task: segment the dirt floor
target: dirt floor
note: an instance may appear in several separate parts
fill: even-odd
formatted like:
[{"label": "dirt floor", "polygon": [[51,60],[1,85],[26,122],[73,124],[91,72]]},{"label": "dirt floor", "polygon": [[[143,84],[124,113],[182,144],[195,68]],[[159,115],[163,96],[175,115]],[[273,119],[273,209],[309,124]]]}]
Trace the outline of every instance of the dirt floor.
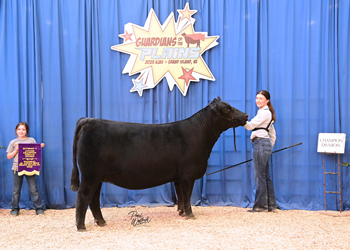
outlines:
[{"label": "dirt floor", "polygon": [[94,222],[91,211],[88,211],[86,219],[87,232],[77,232],[75,224],[75,209],[57,210],[47,210],[44,215],[35,215],[35,210],[21,210],[17,217],[10,216],[10,211],[6,209],[0,209],[0,249],[328,249],[350,249],[350,212],[289,210],[276,213],[249,213],[246,208],[230,207],[192,207],[196,219],[186,219],[178,215],[175,207],[129,207],[127,208],[103,208],[102,212],[107,223],[104,227],[97,226]]}]

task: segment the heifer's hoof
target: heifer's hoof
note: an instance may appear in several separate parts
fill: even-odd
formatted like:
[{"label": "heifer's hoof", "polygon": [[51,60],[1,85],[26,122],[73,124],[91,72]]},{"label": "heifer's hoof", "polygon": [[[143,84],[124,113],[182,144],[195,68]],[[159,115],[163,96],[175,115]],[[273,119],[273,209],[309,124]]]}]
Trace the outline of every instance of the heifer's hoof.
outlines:
[{"label": "heifer's hoof", "polygon": [[86,232],[87,231],[85,226],[77,226],[77,231],[80,232]]},{"label": "heifer's hoof", "polygon": [[94,221],[98,224],[97,225],[102,227],[106,225],[106,221],[104,220],[96,220]]},{"label": "heifer's hoof", "polygon": [[180,210],[178,211],[180,216],[185,216],[185,212],[182,210]]},{"label": "heifer's hoof", "polygon": [[193,217],[186,217],[186,220],[195,220],[197,218]]},{"label": "heifer's hoof", "polygon": [[192,214],[186,215],[186,219],[195,219],[194,214],[193,216],[193,212]]}]

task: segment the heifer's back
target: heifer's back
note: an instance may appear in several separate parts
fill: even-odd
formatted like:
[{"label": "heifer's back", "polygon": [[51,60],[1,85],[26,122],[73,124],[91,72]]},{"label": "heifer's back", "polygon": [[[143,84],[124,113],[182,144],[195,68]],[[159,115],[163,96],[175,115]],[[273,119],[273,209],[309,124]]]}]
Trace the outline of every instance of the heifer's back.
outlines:
[{"label": "heifer's back", "polygon": [[173,181],[178,180],[181,175],[185,174],[194,178],[199,178],[204,174],[211,149],[207,145],[207,133],[200,133],[201,128],[200,121],[196,122],[192,119],[172,123],[156,125],[152,124],[143,124],[120,122],[89,118],[85,120],[81,120],[84,124],[79,132],[79,141],[77,145],[77,157],[83,179],[98,181],[105,181],[113,183],[118,186],[130,189],[142,189],[156,186]]}]

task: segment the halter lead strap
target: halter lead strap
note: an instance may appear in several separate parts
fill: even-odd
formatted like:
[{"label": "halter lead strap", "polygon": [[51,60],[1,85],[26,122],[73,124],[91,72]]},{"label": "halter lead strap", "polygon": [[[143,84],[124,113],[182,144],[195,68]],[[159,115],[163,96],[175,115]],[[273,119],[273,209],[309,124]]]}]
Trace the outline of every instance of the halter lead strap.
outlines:
[{"label": "halter lead strap", "polygon": [[235,129],[233,126],[234,138],[234,147],[236,152],[237,152],[236,145],[236,140],[235,136],[236,138],[235,133]]},{"label": "halter lead strap", "polygon": [[[216,115],[229,121],[232,123],[233,123],[233,116],[232,114],[232,118],[230,119],[219,114],[217,110],[216,111],[216,107],[215,109]],[[237,151],[236,146],[236,140],[235,136],[236,138],[235,133],[235,127],[231,127],[233,128],[234,136],[234,145],[235,151]],[[233,107],[233,111],[235,110]]]}]

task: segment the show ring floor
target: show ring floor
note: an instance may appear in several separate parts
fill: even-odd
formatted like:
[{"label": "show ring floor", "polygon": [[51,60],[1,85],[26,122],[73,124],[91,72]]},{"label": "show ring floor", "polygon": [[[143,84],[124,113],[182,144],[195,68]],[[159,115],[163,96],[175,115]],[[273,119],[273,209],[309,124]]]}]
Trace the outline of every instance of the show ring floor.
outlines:
[{"label": "show ring floor", "polygon": [[[248,213],[249,208],[229,207],[192,207],[196,219],[187,219],[179,216],[176,211],[176,207],[140,207],[112,208],[103,208],[102,213],[107,223],[106,227],[99,227],[94,222],[91,211],[87,211],[86,222],[87,232],[77,232],[75,224],[75,209],[55,210],[45,210],[45,215],[37,216],[34,210],[21,210],[18,216],[14,217],[10,215],[10,209],[0,209],[0,249],[31,249],[187,249],[350,249],[350,212],[325,211],[286,210],[275,213]],[[131,214],[136,212],[143,219],[141,224],[134,226]]]}]

